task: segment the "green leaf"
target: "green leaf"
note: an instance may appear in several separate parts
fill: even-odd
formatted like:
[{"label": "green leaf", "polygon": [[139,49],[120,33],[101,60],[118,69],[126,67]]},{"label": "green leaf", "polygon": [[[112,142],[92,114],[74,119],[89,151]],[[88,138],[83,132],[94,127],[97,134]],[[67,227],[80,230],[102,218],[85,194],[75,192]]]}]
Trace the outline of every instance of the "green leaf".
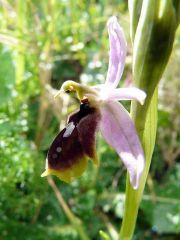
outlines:
[{"label": "green leaf", "polygon": [[132,43],[134,40],[134,39],[137,27],[138,24],[141,11],[142,5],[143,0],[129,0],[128,3],[129,7],[130,19],[130,32]]},{"label": "green leaf", "polygon": [[142,9],[140,19],[137,28],[134,43],[133,69],[134,74],[135,82],[138,86],[146,91],[148,98],[152,97],[154,90],[158,83],[161,77],[168,60],[171,53],[175,34],[177,26],[176,23],[176,16],[173,5],[172,1],[167,0],[161,1],[152,0],[143,1]]}]

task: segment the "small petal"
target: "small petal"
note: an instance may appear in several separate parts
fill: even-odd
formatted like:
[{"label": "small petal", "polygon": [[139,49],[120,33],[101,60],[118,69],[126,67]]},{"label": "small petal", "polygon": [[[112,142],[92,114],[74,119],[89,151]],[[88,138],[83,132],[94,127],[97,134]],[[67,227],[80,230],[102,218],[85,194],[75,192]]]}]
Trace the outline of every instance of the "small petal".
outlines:
[{"label": "small petal", "polygon": [[108,144],[112,146],[116,151],[122,160],[126,167],[129,173],[130,177],[130,181],[134,189],[138,189],[140,177],[144,167],[144,156],[142,148],[137,134],[133,123],[128,113],[125,109],[119,102],[110,101],[105,103],[101,111],[101,117],[100,128],[101,132]]},{"label": "small petal", "polygon": [[125,63],[126,54],[127,50],[127,46],[123,30],[122,29],[119,25],[116,17],[111,17],[108,21],[107,25],[108,27],[109,38],[110,44],[110,54],[108,71],[106,80],[105,84],[108,86],[115,88],[116,88],[122,75]]},{"label": "small petal", "polygon": [[143,91],[137,88],[129,87],[131,88],[125,88],[111,89],[107,92],[106,97],[109,100],[117,100],[115,101],[124,100],[135,100],[139,101],[141,105],[143,105],[146,97],[146,93]]},{"label": "small petal", "polygon": [[55,175],[65,182],[71,182],[75,178],[80,176],[85,171],[87,164],[88,158],[91,158],[95,164],[98,164],[95,148],[95,133],[100,118],[100,114],[98,110],[94,108],[89,107],[88,103],[84,103],[80,105],[80,110],[72,114],[69,118],[67,126],[59,133],[52,143],[48,152],[46,166],[46,171],[40,176],[46,176],[51,174]]}]

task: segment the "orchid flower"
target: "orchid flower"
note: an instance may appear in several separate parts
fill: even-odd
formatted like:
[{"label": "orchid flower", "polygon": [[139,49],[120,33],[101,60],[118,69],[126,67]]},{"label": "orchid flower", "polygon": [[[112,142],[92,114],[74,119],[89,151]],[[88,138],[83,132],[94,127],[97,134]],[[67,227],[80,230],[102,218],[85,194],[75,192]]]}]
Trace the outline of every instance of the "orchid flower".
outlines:
[{"label": "orchid flower", "polygon": [[76,92],[81,104],[79,110],[71,115],[68,120],[67,125],[57,136],[50,147],[46,162],[46,169],[42,176],[55,175],[65,182],[70,182],[75,178],[83,174],[86,168],[88,159],[92,159],[97,166],[98,162],[95,146],[95,139],[96,131],[99,130],[107,143],[113,147],[126,167],[130,177],[130,182],[134,189],[137,189],[144,166],[144,153],[134,125],[128,112],[118,101],[121,100],[136,100],[143,104],[146,97],[146,94],[141,90],[135,87],[129,88],[117,88],[118,84],[123,72],[127,50],[127,46],[124,34],[122,29],[118,23],[116,17],[111,17],[107,22],[110,46],[110,52],[108,72],[105,84],[93,87],[83,85],[73,81],[65,81],[58,94],[62,92]]}]

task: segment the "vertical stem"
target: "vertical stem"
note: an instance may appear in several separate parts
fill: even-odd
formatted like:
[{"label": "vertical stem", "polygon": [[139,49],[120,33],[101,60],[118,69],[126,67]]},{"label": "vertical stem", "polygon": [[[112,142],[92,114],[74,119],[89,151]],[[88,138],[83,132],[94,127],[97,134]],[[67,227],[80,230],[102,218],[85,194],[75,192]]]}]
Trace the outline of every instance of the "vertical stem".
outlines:
[{"label": "vertical stem", "polygon": [[17,3],[17,33],[18,41],[17,50],[16,67],[16,84],[19,85],[23,80],[24,75],[25,57],[25,49],[23,41],[22,42],[24,35],[24,30],[26,10],[26,1],[20,0],[18,0]]},{"label": "vertical stem", "polygon": [[[155,142],[157,122],[157,86],[168,61],[172,48],[178,19],[177,14],[179,11],[179,6],[177,2],[174,6],[175,2],[168,0],[149,0],[137,1],[129,0],[129,4],[131,25],[131,33],[133,45],[133,74],[135,85],[145,91],[147,95],[147,98],[143,107],[134,102],[132,103],[131,110],[132,118],[134,122],[141,142],[144,149],[145,159],[145,167],[141,178],[139,187],[136,191],[132,188],[129,180],[129,176],[127,176],[126,189],[125,212],[120,233],[120,240],[128,240],[132,239],[135,227],[139,206],[148,174]],[[138,3],[140,3],[141,11],[140,15],[136,12]]]},{"label": "vertical stem", "polygon": [[129,180],[129,176],[127,176],[126,189],[125,211],[119,238],[121,240],[128,240],[132,239],[136,223],[137,216],[139,207],[144,189],[151,161],[156,134],[157,116],[157,89],[156,89],[150,103],[149,110],[148,110],[146,119],[148,119],[148,121],[146,121],[144,132],[139,136],[143,146],[146,160],[145,167],[141,180],[139,188],[136,190],[133,189],[131,185]]}]

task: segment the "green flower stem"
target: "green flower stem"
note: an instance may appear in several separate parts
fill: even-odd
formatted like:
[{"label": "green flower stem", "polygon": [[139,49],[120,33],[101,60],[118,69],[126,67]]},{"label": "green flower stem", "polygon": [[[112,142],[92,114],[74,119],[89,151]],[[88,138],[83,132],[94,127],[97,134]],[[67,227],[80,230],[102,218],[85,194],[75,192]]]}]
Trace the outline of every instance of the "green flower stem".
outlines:
[{"label": "green flower stem", "polygon": [[152,155],[154,146],[156,133],[157,119],[157,90],[156,90],[153,95],[152,100],[150,104],[149,109],[147,113],[147,119],[146,124],[144,130],[140,136],[141,141],[144,148],[144,150],[146,161],[145,167],[138,190],[134,190],[131,185],[129,180],[129,176],[127,177],[126,188],[126,194],[125,209],[124,216],[119,239],[124,240],[130,240],[132,237],[134,232],[139,206],[142,196],[147,177],[149,170]]},{"label": "green flower stem", "polygon": [[[145,91],[147,95],[144,107],[135,102],[132,102],[131,111],[131,115],[134,122],[143,147],[145,156],[145,167],[140,182],[139,190],[134,190],[131,185],[129,179],[127,175],[126,190],[125,211],[119,238],[121,240],[128,240],[132,239],[136,223],[138,211],[150,166],[151,162],[151,159],[155,143],[157,120],[157,86],[170,56],[174,40],[175,32],[178,25],[179,17],[178,17],[180,2],[167,0],[145,0],[141,1],[136,0],[134,1],[130,0],[129,3],[131,27],[131,34],[133,45],[133,74],[135,86]],[[138,5],[140,13],[138,12]]]}]

